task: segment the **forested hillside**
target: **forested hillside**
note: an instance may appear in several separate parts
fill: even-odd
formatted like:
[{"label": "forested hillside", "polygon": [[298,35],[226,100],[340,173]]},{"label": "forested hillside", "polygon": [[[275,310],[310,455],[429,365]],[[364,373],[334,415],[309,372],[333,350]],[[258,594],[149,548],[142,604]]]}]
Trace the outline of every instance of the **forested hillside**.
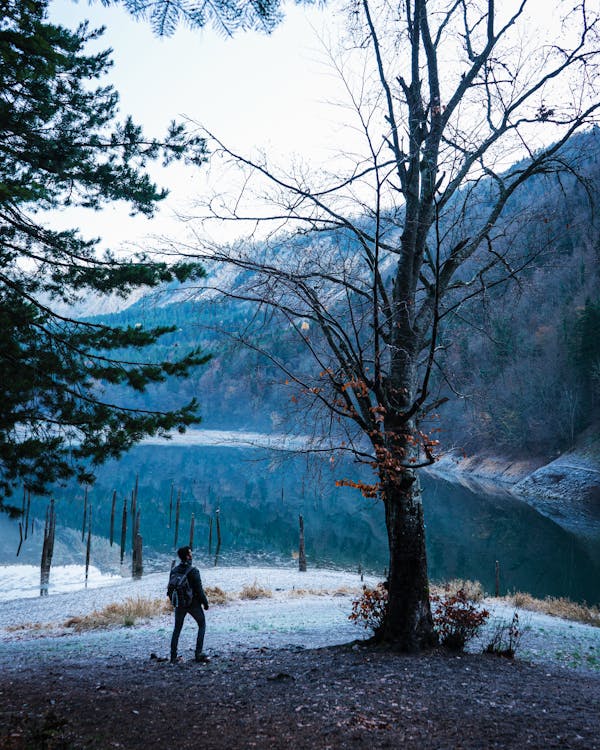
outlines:
[{"label": "forested hillside", "polygon": [[[440,440],[444,446],[455,445],[472,451],[491,448],[510,454],[547,456],[571,446],[582,431],[598,429],[600,421],[600,222],[594,201],[600,193],[600,131],[596,129],[575,139],[563,156],[574,168],[560,175],[539,176],[529,182],[526,191],[514,194],[497,229],[495,241],[521,245],[523,257],[535,253],[535,260],[507,283],[482,289],[468,302],[453,310],[451,303],[442,320],[441,345],[437,353],[436,387],[448,400],[440,409]],[[256,309],[221,298],[215,291],[199,291],[194,298],[177,296],[177,287],[173,286],[160,294],[144,298],[109,320],[125,325],[176,325],[178,330],[157,342],[153,356],[164,360],[174,356],[176,351],[200,344],[215,355],[211,363],[185,380],[158,385],[153,392],[135,396],[139,405],[174,404],[183,397],[198,397],[206,427],[249,428],[268,431],[285,429],[286,419],[293,414],[299,394],[287,385],[281,371],[267,359],[238,343],[234,334],[256,318]],[[264,320],[257,335],[275,342],[280,361],[296,364],[308,355],[281,320]],[[301,253],[312,240],[304,236],[295,243],[295,252]],[[485,185],[473,201],[484,200]]]}]

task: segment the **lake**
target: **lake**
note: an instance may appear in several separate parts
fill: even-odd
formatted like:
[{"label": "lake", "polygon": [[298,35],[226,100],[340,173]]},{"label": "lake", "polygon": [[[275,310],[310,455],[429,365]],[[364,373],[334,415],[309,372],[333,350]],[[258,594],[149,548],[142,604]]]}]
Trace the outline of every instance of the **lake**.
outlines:
[{"label": "lake", "polygon": [[[129,574],[131,563],[131,495],[137,479],[145,570],[167,569],[176,547],[189,542],[191,518],[194,514],[194,554],[200,566],[252,564],[294,566],[298,548],[298,515],[303,515],[308,566],[359,570],[384,576],[388,561],[382,504],[363,499],[357,491],[335,487],[335,479],[356,478],[356,467],[349,463],[308,465],[304,456],[274,453],[256,447],[216,445],[223,439],[202,439],[199,432],[179,442],[140,445],[119,461],[102,466],[96,484],[88,491],[92,513],[91,586],[109,584],[114,575]],[[496,560],[500,566],[500,593],[522,590],[537,596],[564,596],[591,604],[600,604],[600,528],[597,539],[585,539],[567,531],[506,492],[475,492],[460,485],[422,474],[430,578],[434,581],[463,578],[480,580],[488,593],[494,592]],[[82,586],[86,540],[82,540],[83,488],[74,486],[55,489],[58,528],[49,592],[74,586],[72,565],[79,566]],[[0,599],[17,595],[19,572],[15,564],[23,564],[21,595],[36,595],[28,566],[39,566],[46,499],[32,499],[33,530],[15,558],[19,540],[18,522],[0,515],[0,592]],[[120,564],[121,520],[124,502],[129,512],[125,560]],[[117,492],[113,546],[108,542],[113,491]],[[180,518],[176,536],[175,514],[178,495],[180,499]],[[222,540],[217,550],[217,530]]]}]

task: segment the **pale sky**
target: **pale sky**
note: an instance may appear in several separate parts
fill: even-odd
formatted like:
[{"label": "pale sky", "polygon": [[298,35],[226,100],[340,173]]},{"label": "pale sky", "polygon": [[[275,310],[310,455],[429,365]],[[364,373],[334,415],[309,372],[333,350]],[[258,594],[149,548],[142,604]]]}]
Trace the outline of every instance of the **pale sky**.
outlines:
[{"label": "pale sky", "polygon": [[[107,30],[98,44],[99,48],[113,47],[114,66],[107,79],[120,93],[122,115],[131,114],[152,136],[160,136],[173,118],[188,117],[202,124],[243,155],[252,154],[258,148],[266,150],[275,163],[285,164],[296,156],[320,165],[356,141],[339,109],[330,104],[345,98],[340,81],[328,64],[321,39],[335,34],[339,18],[334,9],[340,0],[330,0],[324,9],[288,4],[285,8],[285,19],[271,35],[255,32],[238,33],[232,38],[223,38],[210,26],[198,32],[180,28],[172,38],[155,38],[148,23],[134,21],[124,9],[68,0],[50,0],[51,20],[73,28],[85,18],[95,27],[105,25]],[[151,171],[158,183],[172,191],[155,220],[130,219],[124,207],[110,206],[97,215],[66,213],[60,220],[67,226],[79,223],[85,236],[102,235],[105,244],[115,248],[123,242],[141,242],[149,234],[185,237],[185,229],[172,213],[176,210],[186,213],[195,195],[207,190],[207,169],[172,167],[166,170],[156,166]],[[534,22],[526,27],[526,33],[539,33],[537,18],[545,24],[553,19],[545,0],[530,0]],[[518,0],[503,0],[501,12],[506,12]]]},{"label": "pale sky", "polygon": [[[173,118],[188,117],[200,123],[243,153],[250,153],[258,147],[267,149],[277,159],[284,161],[292,154],[310,154],[319,160],[321,150],[333,136],[337,147],[339,140],[335,134],[340,130],[331,108],[319,103],[336,97],[334,77],[324,68],[322,48],[311,24],[322,31],[329,11],[291,6],[286,10],[286,20],[270,35],[257,32],[238,33],[232,38],[222,38],[211,26],[198,32],[180,28],[173,37],[159,39],[154,36],[148,23],[134,21],[124,9],[68,0],[52,0],[50,7],[51,20],[74,28],[80,20],[89,19],[93,27],[107,26],[98,48],[112,47],[114,66],[107,78],[120,94],[122,115],[130,114],[151,135],[160,136]],[[85,231],[102,235],[111,243],[126,239],[138,239],[149,233],[179,234],[182,230],[177,220],[171,220],[172,208],[185,211],[188,200],[205,187],[203,170],[176,167],[165,170],[159,167],[152,170],[156,180],[171,190],[171,195],[154,220],[127,218],[127,211],[112,206],[99,215],[87,217]]]}]

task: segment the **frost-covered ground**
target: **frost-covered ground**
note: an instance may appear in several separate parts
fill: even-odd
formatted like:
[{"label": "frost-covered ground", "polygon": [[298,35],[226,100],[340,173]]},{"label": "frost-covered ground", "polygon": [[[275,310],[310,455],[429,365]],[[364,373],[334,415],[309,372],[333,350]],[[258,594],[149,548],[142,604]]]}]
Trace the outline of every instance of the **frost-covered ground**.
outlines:
[{"label": "frost-covered ground", "polygon": [[[217,587],[236,596],[246,585],[256,584],[271,591],[273,597],[254,600],[235,599],[224,605],[213,605],[207,613],[206,651],[209,655],[257,648],[318,647],[347,642],[368,634],[348,620],[352,600],[361,589],[361,578],[355,573],[317,569],[302,573],[290,568],[211,568],[202,571],[204,587]],[[27,663],[39,659],[81,661],[82,667],[96,659],[148,659],[151,653],[164,657],[168,652],[172,615],[161,615],[131,627],[120,627],[76,634],[63,626],[68,617],[80,616],[132,597],[164,597],[167,575],[149,574],[140,581],[120,579],[110,585],[40,598],[23,598],[0,602],[0,665]],[[584,670],[600,671],[600,629],[522,610],[519,615],[523,635],[517,657],[540,663],[552,663]],[[495,627],[511,620],[515,610],[493,600],[483,603],[492,613],[490,623],[470,650],[480,650]],[[182,633],[179,650],[186,656],[191,655],[195,637],[195,624],[188,617]],[[373,584],[376,580],[365,576],[364,583]]]},{"label": "frost-covered ground", "polygon": [[[36,599],[40,597],[40,570],[39,565],[23,564],[25,565],[0,565],[0,607],[2,602],[25,598]],[[78,592],[82,588],[84,577],[82,565],[72,564],[58,565],[52,568],[50,581],[48,586],[49,594],[53,595],[57,592]],[[101,572],[96,566],[89,566],[87,583],[89,588],[114,585],[121,580],[121,575]]]}]

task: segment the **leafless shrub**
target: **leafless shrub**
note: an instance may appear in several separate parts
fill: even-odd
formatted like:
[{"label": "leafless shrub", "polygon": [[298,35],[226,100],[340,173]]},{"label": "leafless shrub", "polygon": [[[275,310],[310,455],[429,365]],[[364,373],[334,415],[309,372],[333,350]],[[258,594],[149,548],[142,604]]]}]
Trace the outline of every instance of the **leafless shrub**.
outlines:
[{"label": "leafless shrub", "polygon": [[484,649],[484,653],[488,653],[511,659],[514,658],[516,651],[520,644],[523,632],[520,627],[519,617],[517,612],[515,611],[510,622],[501,620],[494,623],[491,632],[491,636],[489,641]]}]

